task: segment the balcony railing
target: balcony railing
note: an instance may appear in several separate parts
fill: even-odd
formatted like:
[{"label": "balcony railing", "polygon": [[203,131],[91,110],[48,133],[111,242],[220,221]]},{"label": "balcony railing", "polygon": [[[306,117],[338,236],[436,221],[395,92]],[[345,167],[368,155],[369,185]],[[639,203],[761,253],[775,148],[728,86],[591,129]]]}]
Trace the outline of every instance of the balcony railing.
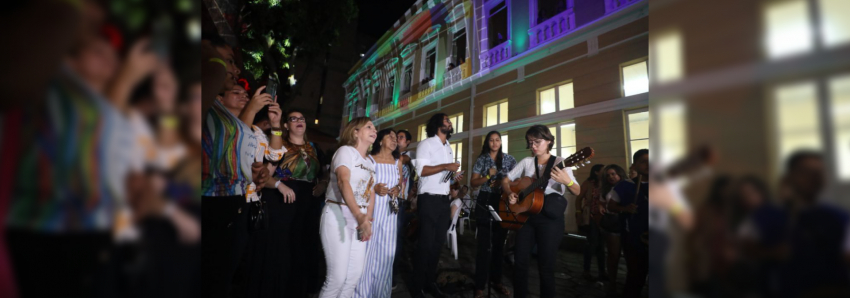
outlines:
[{"label": "balcony railing", "polygon": [[470,76],[471,72],[471,64],[468,60],[462,64],[447,72],[445,76],[443,86],[444,88],[462,80]]},{"label": "balcony railing", "polygon": [[556,39],[558,37],[562,36],[575,29],[575,16],[573,8],[570,8],[544,21],[540,21],[538,25],[535,26],[528,31],[531,42],[530,47],[533,48],[550,40]]},{"label": "balcony railing", "polygon": [[511,44],[511,40],[509,40],[491,49],[486,52],[486,56],[482,59],[484,62],[483,68],[490,67],[496,65],[505,60],[509,59],[512,55]]},{"label": "balcony railing", "polygon": [[639,1],[641,0],[605,0],[605,9],[606,14],[616,11],[624,7]]}]

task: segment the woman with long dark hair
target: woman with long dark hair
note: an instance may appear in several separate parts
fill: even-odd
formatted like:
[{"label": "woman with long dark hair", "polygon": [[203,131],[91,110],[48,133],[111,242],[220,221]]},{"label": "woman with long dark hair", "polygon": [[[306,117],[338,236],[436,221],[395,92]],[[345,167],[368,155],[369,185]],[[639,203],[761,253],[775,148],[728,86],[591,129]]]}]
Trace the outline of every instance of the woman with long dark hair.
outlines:
[{"label": "woman with long dark hair", "polygon": [[583,277],[588,280],[593,280],[590,271],[593,253],[596,254],[598,266],[598,279],[601,281],[608,281],[605,269],[605,255],[601,232],[597,223],[591,219],[592,215],[591,210],[598,210],[600,196],[600,175],[605,165],[601,164],[597,164],[592,167],[588,178],[581,184],[583,185],[581,193],[577,196],[576,214],[576,219],[579,230],[583,232],[587,238],[584,254],[583,267],[584,270]]},{"label": "woman with long dark hair", "polygon": [[[596,210],[590,210],[596,216],[603,216],[603,214],[610,212],[619,213],[617,204],[611,204],[609,199],[612,189],[619,183],[625,180],[629,180],[626,171],[621,167],[615,164],[604,167],[600,175],[601,186],[600,189],[600,204]],[[618,265],[621,254],[620,230],[603,230],[607,237],[606,246],[608,253],[607,265],[608,278],[613,282],[609,282],[608,289],[609,294],[616,292],[616,285]]]},{"label": "woman with long dark hair", "polygon": [[369,158],[375,166],[375,199],[373,210],[372,240],[366,243],[366,264],[359,282],[355,290],[355,297],[390,297],[392,289],[393,264],[394,260],[398,233],[397,217],[400,210],[398,196],[401,189],[402,171],[396,133],[391,129],[387,128],[378,132],[372,147]]},{"label": "woman with long dark hair", "polygon": [[[502,257],[505,239],[507,232],[499,223],[490,223],[491,218],[490,211],[476,205],[476,222],[478,226],[478,247],[476,256],[475,297],[483,297],[485,286],[488,278],[496,291],[505,295],[510,295],[510,291],[501,283],[502,269]],[[473,188],[481,186],[477,201],[482,205],[490,205],[497,211],[501,194],[499,183],[516,165],[515,158],[503,152],[500,132],[492,131],[486,135],[479,155],[474,165],[470,182]],[[492,251],[489,250],[492,242]]]}]

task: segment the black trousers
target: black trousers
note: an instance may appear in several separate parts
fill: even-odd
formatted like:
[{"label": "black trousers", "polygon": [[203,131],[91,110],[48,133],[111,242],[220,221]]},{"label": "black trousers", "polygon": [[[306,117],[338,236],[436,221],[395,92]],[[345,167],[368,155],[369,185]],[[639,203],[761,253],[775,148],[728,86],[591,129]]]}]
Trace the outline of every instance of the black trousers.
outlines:
[{"label": "black trousers", "polygon": [[445,244],[447,231],[451,224],[449,195],[438,195],[422,194],[418,196],[418,208],[420,225],[419,240],[414,259],[414,274],[413,283],[410,289],[414,294],[423,290],[425,286],[435,283],[437,266],[442,247]]},{"label": "black trousers", "polygon": [[397,232],[398,230],[396,249],[393,268],[394,272],[393,277],[395,280],[396,273],[401,272],[401,267],[407,260],[404,248],[404,245],[407,233],[407,226],[411,219],[412,215],[407,213],[406,211],[410,206],[410,200],[400,200],[400,209],[397,221],[398,225]]},{"label": "black trousers", "polygon": [[[518,232],[516,238],[516,254],[515,259],[516,265],[514,273],[514,285],[515,297],[520,298],[526,297],[528,292],[528,272],[531,249],[537,244],[538,265],[540,281],[540,298],[556,297],[555,289],[554,272],[557,253],[564,231],[564,221],[563,210],[566,206],[566,199],[562,196],[555,193],[545,196],[544,211],[539,214],[531,216],[522,228]],[[561,211],[554,210],[546,212],[547,204],[557,205]],[[543,214],[544,213],[555,215],[554,218]]]},{"label": "black trousers", "polygon": [[261,190],[263,195],[261,199],[265,202],[269,223],[267,229],[253,232],[250,239],[245,256],[246,269],[244,273],[246,297],[282,297],[287,296],[285,288],[291,269],[291,245],[290,240],[292,223],[295,212],[295,203],[284,203],[282,194],[276,189],[265,188]]},{"label": "black trousers", "polygon": [[641,297],[641,293],[646,281],[649,268],[649,258],[648,249],[642,243],[638,243],[628,232],[621,233],[621,241],[624,251],[627,268],[626,280],[624,286],[623,293],[623,297],[629,298],[634,297]]},{"label": "black trousers", "polygon": [[13,272],[17,285],[19,297],[25,298],[32,297],[98,297],[102,291],[104,281],[109,280],[108,276],[104,276],[105,263],[102,257],[107,256],[112,247],[110,232],[52,233],[11,228],[6,231],[6,240]]},{"label": "black trousers", "polygon": [[[501,227],[500,223],[493,221],[490,211],[479,206],[476,206],[476,223],[478,231],[476,260],[475,285],[475,290],[484,290],[489,276],[489,280],[496,283],[501,283],[503,263],[503,255],[507,230]],[[479,197],[479,204],[486,204],[491,206],[497,211],[501,193],[480,192]],[[492,253],[490,250],[492,242]]]},{"label": "black trousers", "polygon": [[584,253],[583,268],[585,272],[590,272],[593,254],[596,254],[598,272],[599,276],[606,275],[605,259],[606,261],[604,235],[596,223],[592,219],[589,224],[578,228],[588,236]]},{"label": "black trousers", "polygon": [[291,247],[291,268],[297,268],[297,273],[290,274],[286,297],[308,297],[308,293],[318,290],[319,284],[324,278],[319,277],[319,256],[323,255],[321,251],[321,245],[319,233],[320,212],[323,200],[315,198],[312,194],[315,183],[295,180],[283,182],[295,192],[296,199],[294,206],[295,210],[290,227],[291,235],[290,239]]},{"label": "black trousers", "polygon": [[247,210],[247,204],[244,196],[227,196],[225,197],[202,197],[202,255],[203,297],[231,297],[233,278],[249,240]]}]

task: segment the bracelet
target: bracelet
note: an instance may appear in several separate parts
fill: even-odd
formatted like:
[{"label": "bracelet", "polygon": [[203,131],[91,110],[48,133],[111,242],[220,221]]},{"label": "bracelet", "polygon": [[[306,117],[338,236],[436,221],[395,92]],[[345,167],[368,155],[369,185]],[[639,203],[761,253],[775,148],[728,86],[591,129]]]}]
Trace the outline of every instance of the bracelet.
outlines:
[{"label": "bracelet", "polygon": [[274,185],[276,189],[281,183],[281,181],[276,181]]},{"label": "bracelet", "polygon": [[574,185],[574,181],[572,181],[566,186],[568,187],[572,187],[570,186]]},{"label": "bracelet", "polygon": [[209,62],[215,62],[219,63],[226,68],[227,68],[227,63],[226,65],[225,61],[220,58],[211,58],[210,57]]},{"label": "bracelet", "polygon": [[272,130],[272,135],[277,136],[282,136],[282,131],[278,130]]},{"label": "bracelet", "polygon": [[677,202],[672,205],[669,212],[674,216],[681,212],[684,208],[684,207],[681,203]]}]

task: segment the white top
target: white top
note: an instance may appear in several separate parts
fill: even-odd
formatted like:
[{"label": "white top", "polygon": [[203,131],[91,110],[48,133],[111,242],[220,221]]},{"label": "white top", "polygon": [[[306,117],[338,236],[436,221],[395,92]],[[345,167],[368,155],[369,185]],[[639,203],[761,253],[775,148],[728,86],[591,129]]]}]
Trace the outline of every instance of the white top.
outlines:
[{"label": "white top", "polygon": [[[257,137],[258,143],[255,153],[255,162],[263,162],[264,158],[271,161],[279,161],[287,150],[285,146],[281,146],[281,149],[274,149],[270,147],[268,139],[263,131],[257,125],[252,125],[254,135]],[[259,201],[260,197],[260,192],[257,191],[257,187],[255,183],[251,182],[246,191],[246,199],[248,202]]]},{"label": "white top", "polygon": [[433,175],[425,177],[421,175],[422,171],[425,166],[436,166],[442,164],[450,163],[454,162],[453,153],[448,141],[441,143],[439,136],[433,136],[420,142],[417,148],[416,155],[417,159],[416,168],[416,172],[419,177],[419,183],[418,194],[448,195],[451,181],[443,182],[443,178],[447,171],[443,171]]},{"label": "white top", "polygon": [[[513,181],[521,177],[529,177],[536,180],[536,177],[534,157],[526,157],[519,162],[508,174],[508,178]],[[550,178],[544,194],[557,194],[564,195],[567,187],[564,185]],[[567,167],[563,169],[566,170],[571,180],[577,185],[579,184],[574,175],[571,167]],[[538,165],[540,175],[543,175],[547,164]],[[556,157],[556,164],[564,159],[560,157]]]},{"label": "white top", "polygon": [[353,191],[356,203],[360,206],[367,206],[368,200],[375,183],[375,169],[372,161],[363,157],[353,146],[341,146],[334,155],[331,163],[330,180],[326,192],[326,200],[345,204],[342,193],[338,185],[338,181],[336,169],[341,166],[348,168],[350,172],[349,183]]}]

